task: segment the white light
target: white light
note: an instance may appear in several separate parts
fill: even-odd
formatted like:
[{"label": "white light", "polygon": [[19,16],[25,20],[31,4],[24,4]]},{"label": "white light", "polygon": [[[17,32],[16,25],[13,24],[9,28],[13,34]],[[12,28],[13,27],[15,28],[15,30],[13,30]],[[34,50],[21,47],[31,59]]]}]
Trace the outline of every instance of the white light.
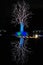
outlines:
[{"label": "white light", "polygon": [[35,38],[38,38],[38,34],[35,34]]}]

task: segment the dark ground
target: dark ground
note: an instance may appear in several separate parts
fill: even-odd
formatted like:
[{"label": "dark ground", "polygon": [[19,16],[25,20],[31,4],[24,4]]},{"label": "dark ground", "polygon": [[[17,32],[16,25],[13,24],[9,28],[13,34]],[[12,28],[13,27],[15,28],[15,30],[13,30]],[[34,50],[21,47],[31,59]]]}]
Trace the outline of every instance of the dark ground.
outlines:
[{"label": "dark ground", "polygon": [[[11,35],[14,31],[18,30],[20,29],[16,28],[16,30],[15,29],[13,24],[10,24],[11,19],[11,15],[12,9],[11,11],[11,6],[13,2],[12,0],[1,0],[0,4],[1,2],[0,13],[0,30],[4,29],[7,30],[6,34],[2,32],[3,36],[0,37],[0,65],[8,64],[6,65],[10,64],[8,65],[12,64],[11,65],[15,64],[11,62],[11,56],[10,58],[11,53],[10,48],[11,48],[10,41],[14,41],[15,38],[13,37],[11,37]],[[31,6],[32,13],[35,15],[32,15],[32,18],[30,26],[30,30],[36,30],[34,29],[39,30],[37,29],[42,30],[43,30],[43,1],[39,0],[29,0],[31,1],[27,0],[28,1],[32,4],[30,4]],[[31,64],[38,65],[36,64],[40,65],[38,64],[43,64],[43,39],[42,41],[43,38],[41,38],[37,40],[32,39],[34,40],[29,40],[30,44],[31,42],[31,47],[33,52],[31,56],[30,57],[29,63],[27,64],[33,65]],[[8,35],[8,36],[5,35],[9,34]]]}]

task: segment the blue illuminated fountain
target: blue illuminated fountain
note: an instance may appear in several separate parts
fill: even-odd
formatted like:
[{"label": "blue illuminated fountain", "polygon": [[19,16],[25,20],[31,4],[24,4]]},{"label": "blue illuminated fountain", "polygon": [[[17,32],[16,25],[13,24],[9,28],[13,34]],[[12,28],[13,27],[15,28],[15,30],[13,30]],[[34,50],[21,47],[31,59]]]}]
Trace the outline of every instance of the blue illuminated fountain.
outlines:
[{"label": "blue illuminated fountain", "polygon": [[24,23],[22,22],[20,22],[20,32],[16,32],[16,37],[19,37],[20,35],[20,43],[19,44],[22,49],[24,42],[24,40],[23,35],[24,37],[29,35],[28,34],[28,33],[24,31]]},{"label": "blue illuminated fountain", "polygon": [[[20,22],[20,32],[23,33],[24,31],[24,26],[23,22]],[[20,47],[22,47],[24,42],[24,39],[22,38],[20,38]]]}]

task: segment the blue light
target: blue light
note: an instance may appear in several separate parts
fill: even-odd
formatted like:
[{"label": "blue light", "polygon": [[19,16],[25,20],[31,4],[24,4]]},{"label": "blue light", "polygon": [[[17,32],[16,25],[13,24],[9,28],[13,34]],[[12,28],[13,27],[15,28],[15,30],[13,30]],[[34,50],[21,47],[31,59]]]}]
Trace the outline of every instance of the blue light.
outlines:
[{"label": "blue light", "polygon": [[18,36],[18,32],[17,33],[16,31],[15,36]]},{"label": "blue light", "polygon": [[[24,30],[24,26],[23,22],[20,22],[20,29],[21,35]],[[24,42],[24,39],[22,38],[20,38],[20,47],[22,47]]]},{"label": "blue light", "polygon": [[22,36],[26,37],[24,36],[28,36],[28,33],[24,31],[24,23],[22,22],[20,22],[20,32],[16,32],[16,34],[14,34],[18,37],[21,36],[21,37],[20,38],[20,43],[19,44],[22,49],[24,43],[24,39]]},{"label": "blue light", "polygon": [[23,47],[24,39],[22,38],[20,38],[20,47]]},{"label": "blue light", "polygon": [[24,26],[23,22],[20,22],[20,32],[23,32],[24,30]]},{"label": "blue light", "polygon": [[26,32],[22,32],[22,36],[28,36],[28,33]]}]

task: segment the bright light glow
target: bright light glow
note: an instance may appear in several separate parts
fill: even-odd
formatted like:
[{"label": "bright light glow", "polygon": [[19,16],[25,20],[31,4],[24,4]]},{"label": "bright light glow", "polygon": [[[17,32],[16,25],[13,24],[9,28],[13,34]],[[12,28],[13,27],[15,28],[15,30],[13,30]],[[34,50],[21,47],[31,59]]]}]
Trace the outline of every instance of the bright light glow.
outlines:
[{"label": "bright light glow", "polygon": [[35,34],[35,38],[38,38],[38,34]]}]

